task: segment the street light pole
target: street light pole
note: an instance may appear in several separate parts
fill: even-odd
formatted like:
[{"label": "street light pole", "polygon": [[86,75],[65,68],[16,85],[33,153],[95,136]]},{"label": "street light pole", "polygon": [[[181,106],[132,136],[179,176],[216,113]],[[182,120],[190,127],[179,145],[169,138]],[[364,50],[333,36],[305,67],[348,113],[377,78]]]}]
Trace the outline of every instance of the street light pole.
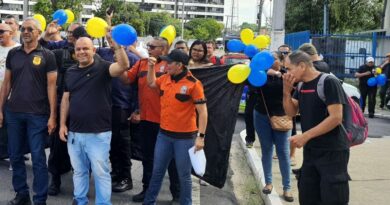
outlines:
[{"label": "street light pole", "polygon": [[182,22],[181,29],[182,27],[181,34],[181,39],[184,39],[184,24],[185,18],[184,11],[185,7],[184,6],[184,1],[186,0],[182,0]]},{"label": "street light pole", "polygon": [[23,11],[23,19],[26,19],[28,17],[29,11],[29,0],[24,0]]},{"label": "street light pole", "polygon": [[329,30],[328,32],[329,28],[329,11],[328,6],[329,2],[330,1],[326,0],[324,2],[324,14],[323,19],[324,17],[323,22],[323,31],[324,35],[328,34]]}]

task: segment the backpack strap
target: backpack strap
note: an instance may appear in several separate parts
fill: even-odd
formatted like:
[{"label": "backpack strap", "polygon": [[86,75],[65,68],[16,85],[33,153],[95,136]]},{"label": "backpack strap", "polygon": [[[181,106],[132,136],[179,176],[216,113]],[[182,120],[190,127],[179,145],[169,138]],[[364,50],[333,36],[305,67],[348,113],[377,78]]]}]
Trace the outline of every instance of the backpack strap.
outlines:
[{"label": "backpack strap", "polygon": [[326,99],[325,95],[324,90],[325,79],[329,76],[331,75],[326,73],[321,73],[323,74],[321,75],[319,80],[317,84],[317,93],[320,99],[325,103]]}]

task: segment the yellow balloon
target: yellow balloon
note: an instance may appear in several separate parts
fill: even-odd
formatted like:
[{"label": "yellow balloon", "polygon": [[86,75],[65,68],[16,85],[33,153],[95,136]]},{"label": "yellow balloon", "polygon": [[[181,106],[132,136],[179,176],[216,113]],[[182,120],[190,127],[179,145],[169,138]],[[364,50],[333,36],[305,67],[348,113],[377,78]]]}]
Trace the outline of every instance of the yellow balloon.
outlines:
[{"label": "yellow balloon", "polygon": [[243,29],[240,34],[240,37],[242,41],[245,45],[248,45],[253,41],[254,37],[254,32],[250,29],[246,28],[248,29]]},{"label": "yellow balloon", "polygon": [[377,68],[376,69],[376,74],[381,74],[382,73],[382,69],[379,67]]},{"label": "yellow balloon", "polygon": [[173,25],[169,25],[167,26],[161,30],[160,35],[158,36],[165,38],[168,42],[170,46],[176,37],[176,31],[174,26]]},{"label": "yellow balloon", "polygon": [[271,43],[271,37],[269,35],[265,35],[266,39],[267,37],[268,43],[267,41],[268,45]]},{"label": "yellow balloon", "polygon": [[65,12],[67,16],[67,22],[65,23],[69,23],[68,24],[73,22],[74,21],[74,17],[75,17],[73,12],[69,9],[65,9]]},{"label": "yellow balloon", "polygon": [[107,22],[104,20],[98,17],[94,17],[90,19],[89,19],[86,24],[86,30],[88,34],[92,37],[96,38],[100,38],[105,36],[107,31],[106,30],[106,29],[108,26]]},{"label": "yellow balloon", "polygon": [[45,31],[46,25],[46,21],[44,16],[40,14],[36,14],[34,15],[33,16],[34,20],[35,19],[39,22],[41,26],[41,30],[42,32]]},{"label": "yellow balloon", "polygon": [[231,67],[228,72],[228,77],[229,81],[235,84],[239,84],[245,81],[248,77],[251,71],[250,67],[248,65],[244,64],[238,64]]},{"label": "yellow balloon", "polygon": [[251,43],[252,44],[256,46],[256,47],[260,49],[264,49],[268,47],[269,45],[269,43],[267,42],[269,42],[268,38],[264,35],[260,35],[256,37]]}]

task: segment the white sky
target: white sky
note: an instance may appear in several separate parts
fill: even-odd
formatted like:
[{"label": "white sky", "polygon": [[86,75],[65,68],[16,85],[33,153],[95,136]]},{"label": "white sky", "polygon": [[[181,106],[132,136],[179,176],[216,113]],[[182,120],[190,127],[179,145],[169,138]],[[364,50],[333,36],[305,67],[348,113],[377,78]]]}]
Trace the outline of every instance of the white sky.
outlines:
[{"label": "white sky", "polygon": [[[236,5],[236,10],[237,8],[237,3],[238,5],[238,24],[240,25],[244,22],[252,23],[256,23],[256,20],[258,5],[259,0],[234,0]],[[263,6],[263,17],[262,15],[263,26],[265,23],[265,17],[269,17],[271,12],[270,11],[270,0],[266,0]],[[225,0],[225,15],[231,15],[231,10],[232,0]],[[237,17],[234,21],[234,23],[237,23]],[[237,15],[236,11],[234,15]]]}]

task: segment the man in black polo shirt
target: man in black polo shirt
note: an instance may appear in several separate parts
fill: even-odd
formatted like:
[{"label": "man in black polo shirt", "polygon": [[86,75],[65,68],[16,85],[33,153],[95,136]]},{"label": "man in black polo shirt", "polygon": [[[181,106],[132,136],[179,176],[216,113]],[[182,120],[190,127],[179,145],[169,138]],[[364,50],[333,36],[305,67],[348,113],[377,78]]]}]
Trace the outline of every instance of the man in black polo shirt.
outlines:
[{"label": "man in black polo shirt", "polygon": [[[111,93],[112,77],[116,77],[120,75],[129,68],[129,61],[124,49],[115,44],[113,47],[117,61],[116,63],[111,63],[102,59],[97,55],[95,55],[96,49],[93,45],[92,40],[86,37],[82,37],[77,40],[75,46],[75,54],[78,61],[78,65],[70,67],[66,72],[65,81],[65,90],[61,103],[60,138],[68,143],[68,151],[74,171],[73,179],[74,185],[74,201],[80,205],[88,204],[88,200],[87,195],[89,187],[89,171],[91,167],[95,182],[96,198],[94,203],[102,205],[111,205],[111,178],[109,170],[109,154],[111,138],[111,116],[112,112]],[[69,114],[69,132],[66,123]]]},{"label": "man in black polo shirt", "polygon": [[[348,204],[349,198],[349,191],[347,167],[349,158],[349,148],[346,135],[341,126],[343,119],[343,113],[348,107],[348,100],[346,95],[339,80],[331,76],[326,77],[324,82],[325,102],[321,100],[317,93],[317,84],[322,74],[315,69],[309,55],[301,51],[291,53],[287,58],[285,66],[288,71],[283,77],[283,105],[286,113],[290,116],[295,116],[299,110],[301,117],[302,134],[298,134],[291,137],[290,141],[293,146],[299,147],[304,147],[303,154],[303,164],[301,170],[301,175],[298,181],[299,197],[299,201],[301,205],[311,205],[315,204],[328,205],[344,205]],[[295,82],[303,82],[300,90],[295,92],[293,98],[291,95]]]},{"label": "man in black polo shirt", "polygon": [[13,168],[13,186],[16,193],[16,198],[8,203],[10,205],[30,205],[29,188],[26,182],[26,173],[24,160],[23,156],[25,143],[27,143],[31,152],[34,173],[33,190],[35,193],[33,200],[35,205],[39,205],[46,204],[48,185],[48,172],[46,162],[45,148],[47,135],[52,133],[55,129],[56,125],[56,88],[57,68],[54,55],[51,51],[41,47],[38,42],[41,31],[39,22],[32,18],[27,18],[23,23],[21,29],[24,44],[11,50],[8,55],[6,61],[6,72],[0,96],[0,122],[2,125],[3,119],[3,112],[4,104],[7,98],[7,104],[5,109],[9,140],[8,144],[11,164]]},{"label": "man in black polo shirt", "polygon": [[373,86],[369,86],[367,83],[368,79],[375,76],[376,72],[375,71],[374,57],[367,57],[366,59],[366,63],[360,66],[358,70],[355,74],[355,78],[359,78],[359,88],[361,95],[361,105],[363,113],[365,110],[367,96],[368,98],[368,106],[369,118],[373,118],[375,113],[376,96],[377,92],[377,85]]}]

